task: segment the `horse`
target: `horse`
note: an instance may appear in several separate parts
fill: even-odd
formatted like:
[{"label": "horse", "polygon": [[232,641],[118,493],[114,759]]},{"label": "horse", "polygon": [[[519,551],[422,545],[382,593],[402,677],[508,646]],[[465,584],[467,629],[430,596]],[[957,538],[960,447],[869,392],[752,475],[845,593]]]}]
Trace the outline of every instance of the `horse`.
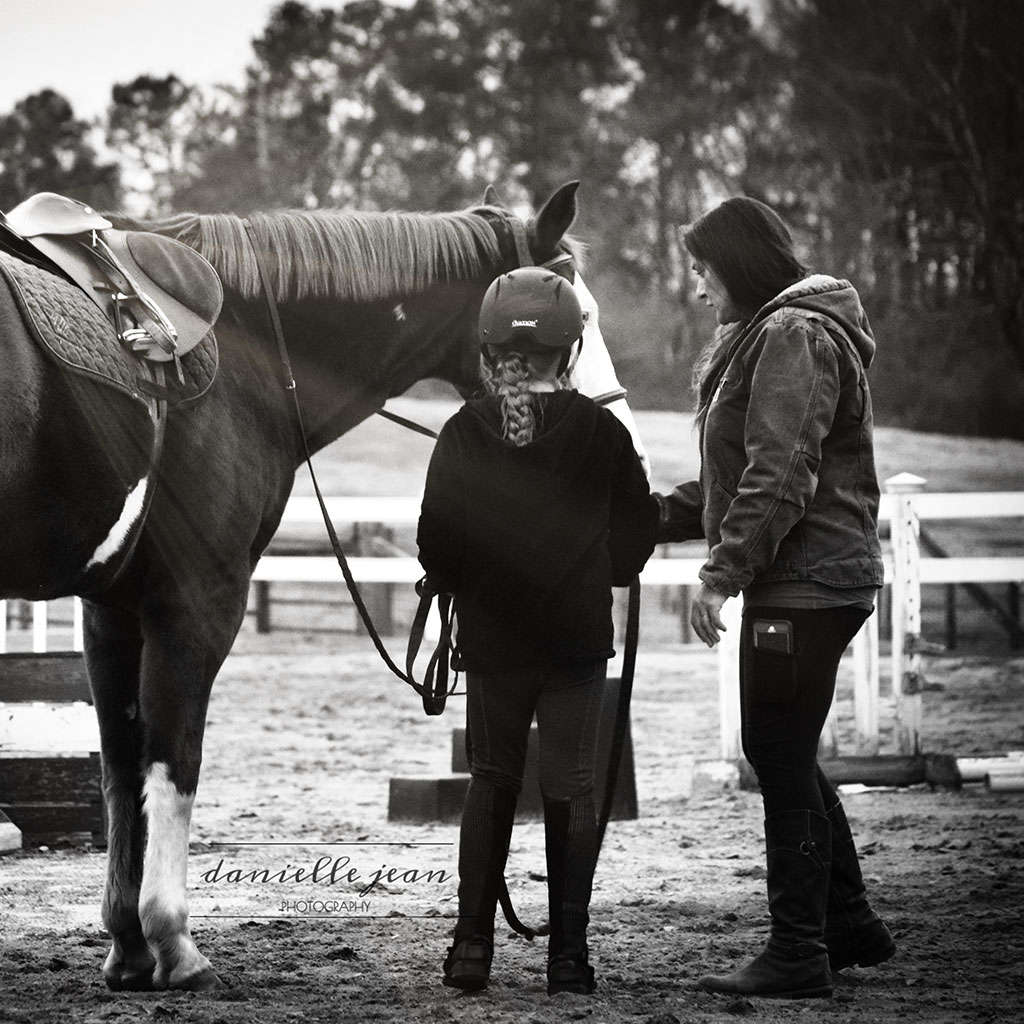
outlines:
[{"label": "horse", "polygon": [[[480,383],[476,317],[489,281],[528,260],[573,276],[573,241],[567,233],[577,214],[576,181],[556,189],[533,217],[517,218],[488,189],[482,204],[456,213],[277,212],[241,218],[229,214],[187,215],[141,222],[109,215],[114,226],[177,238],[210,260],[223,282],[223,307],[215,324],[216,366],[201,395],[170,403],[162,432],[147,408],[86,376],[66,373],[33,342],[6,289],[0,287],[0,336],[5,371],[0,377],[0,487],[6,524],[0,535],[0,596],[42,600],[77,594],[83,600],[84,654],[99,727],[108,837],[102,919],[112,941],[102,972],[111,990],[215,989],[221,982],[190,933],[186,886],[190,822],[199,776],[210,689],[244,619],[252,570],[274,534],[303,456],[327,445],[423,378],[441,378],[468,395]],[[591,295],[586,358],[601,354],[596,304]],[[625,402],[617,398],[618,411],[639,441]],[[618,388],[613,374],[596,386],[606,393]],[[275,315],[287,347],[276,341]],[[263,283],[274,292],[269,306]]]}]

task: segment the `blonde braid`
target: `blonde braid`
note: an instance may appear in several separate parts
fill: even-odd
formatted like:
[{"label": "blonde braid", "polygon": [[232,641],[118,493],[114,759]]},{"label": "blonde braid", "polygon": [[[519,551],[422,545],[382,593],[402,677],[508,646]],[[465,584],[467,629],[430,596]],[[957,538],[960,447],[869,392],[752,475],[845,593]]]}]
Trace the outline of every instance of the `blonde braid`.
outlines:
[{"label": "blonde braid", "polygon": [[502,436],[515,446],[524,446],[533,440],[536,424],[533,401],[533,393],[530,388],[531,375],[529,363],[525,357],[515,352],[503,352],[498,354],[491,365],[485,364],[484,384],[489,393],[500,396],[502,400]]}]

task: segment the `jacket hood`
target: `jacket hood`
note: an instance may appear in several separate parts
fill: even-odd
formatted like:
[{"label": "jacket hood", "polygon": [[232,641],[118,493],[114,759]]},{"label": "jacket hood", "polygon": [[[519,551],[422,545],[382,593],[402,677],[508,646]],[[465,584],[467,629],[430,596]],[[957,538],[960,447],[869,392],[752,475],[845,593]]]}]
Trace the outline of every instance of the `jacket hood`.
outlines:
[{"label": "jacket hood", "polygon": [[756,320],[761,320],[780,308],[796,308],[816,313],[837,323],[848,336],[859,354],[865,369],[871,364],[876,350],[876,343],[868,319],[856,290],[849,281],[834,278],[827,275],[815,274],[796,282],[777,296],[757,314]]}]

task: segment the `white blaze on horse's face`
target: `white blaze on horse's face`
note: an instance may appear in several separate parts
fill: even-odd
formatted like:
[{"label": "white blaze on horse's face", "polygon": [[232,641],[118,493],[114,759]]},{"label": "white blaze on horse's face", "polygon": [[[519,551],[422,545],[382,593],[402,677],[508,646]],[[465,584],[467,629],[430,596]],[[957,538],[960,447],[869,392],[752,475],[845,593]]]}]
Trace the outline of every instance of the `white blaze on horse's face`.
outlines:
[{"label": "white blaze on horse's face", "polygon": [[85,566],[87,570],[95,566],[105,563],[116,554],[128,540],[133,526],[139,521],[144,509],[148,478],[143,478],[128,494],[120,515],[102,542],[96,549]]},{"label": "white blaze on horse's face", "polygon": [[573,386],[582,393],[596,400],[621,392],[621,396],[605,404],[629,430],[634,446],[648,476],[650,475],[650,462],[631,411],[625,399],[625,390],[620,385],[600,328],[598,304],[578,273],[574,280],[574,288],[584,314],[585,322],[582,347],[570,376]]}]

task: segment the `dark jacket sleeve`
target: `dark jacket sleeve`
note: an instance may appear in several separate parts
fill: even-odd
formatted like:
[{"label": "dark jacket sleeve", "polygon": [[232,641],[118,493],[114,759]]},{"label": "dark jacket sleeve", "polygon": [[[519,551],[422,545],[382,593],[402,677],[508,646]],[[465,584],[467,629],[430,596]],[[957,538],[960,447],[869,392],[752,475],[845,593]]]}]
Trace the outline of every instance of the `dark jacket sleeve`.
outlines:
[{"label": "dark jacket sleeve", "polygon": [[425,483],[417,534],[419,561],[435,590],[442,593],[455,593],[459,589],[465,552],[466,534],[465,494],[457,442],[447,423],[440,434],[429,463]]},{"label": "dark jacket sleeve", "polygon": [[650,491],[643,465],[624,426],[616,420],[615,425],[620,434],[620,443],[612,483],[609,528],[609,548],[611,560],[613,586],[627,586],[645,565],[656,543],[659,518],[658,504]]},{"label": "dark jacket sleeve", "polygon": [[658,543],[680,542],[705,538],[705,533],[702,521],[704,500],[700,485],[697,480],[678,485],[669,494],[655,494],[660,510],[658,537]]}]

